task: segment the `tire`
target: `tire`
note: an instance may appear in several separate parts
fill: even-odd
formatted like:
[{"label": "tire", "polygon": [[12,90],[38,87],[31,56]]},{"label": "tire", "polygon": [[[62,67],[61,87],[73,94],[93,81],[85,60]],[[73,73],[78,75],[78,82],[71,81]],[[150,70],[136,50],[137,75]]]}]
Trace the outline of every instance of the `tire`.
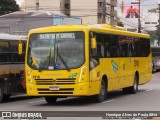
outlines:
[{"label": "tire", "polygon": [[95,96],[95,101],[99,103],[103,102],[104,100],[105,102],[106,95],[107,89],[106,91],[106,86],[104,80],[102,80],[100,88],[100,93],[99,94]]},{"label": "tire", "polygon": [[138,92],[138,76],[136,74],[134,78],[133,86],[125,88],[123,88],[123,93],[126,94],[134,94]]},{"label": "tire", "polygon": [[55,104],[57,100],[57,97],[50,96],[46,96],[45,99],[47,103],[51,104]]},{"label": "tire", "polygon": [[9,101],[11,94],[4,94],[3,99],[4,103],[6,101]]},{"label": "tire", "polygon": [[0,103],[4,102],[3,101],[4,96],[2,87],[1,86],[0,84]]},{"label": "tire", "polygon": [[152,64],[152,71],[153,73],[156,72],[155,66],[156,65]]}]

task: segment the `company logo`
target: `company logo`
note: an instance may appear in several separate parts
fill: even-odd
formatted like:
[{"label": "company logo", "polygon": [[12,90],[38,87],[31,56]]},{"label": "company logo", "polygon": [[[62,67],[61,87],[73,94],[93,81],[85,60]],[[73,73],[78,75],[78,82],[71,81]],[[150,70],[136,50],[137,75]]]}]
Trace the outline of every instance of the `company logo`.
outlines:
[{"label": "company logo", "polygon": [[8,112],[2,112],[2,118],[5,119],[41,119],[46,117],[42,117],[42,113],[40,112],[16,112],[18,111],[14,112],[10,112],[6,111]]},{"label": "company logo", "polygon": [[114,71],[115,72],[119,71],[118,70],[118,66],[112,59],[111,64],[112,64],[112,68]]},{"label": "company logo", "polygon": [[53,85],[57,84],[56,83],[56,80],[53,80]]},{"label": "company logo", "polygon": [[74,74],[69,75],[69,78],[76,78],[77,74],[78,73],[74,73]]},{"label": "company logo", "polygon": [[2,112],[2,117],[5,118],[11,118],[11,112]]}]

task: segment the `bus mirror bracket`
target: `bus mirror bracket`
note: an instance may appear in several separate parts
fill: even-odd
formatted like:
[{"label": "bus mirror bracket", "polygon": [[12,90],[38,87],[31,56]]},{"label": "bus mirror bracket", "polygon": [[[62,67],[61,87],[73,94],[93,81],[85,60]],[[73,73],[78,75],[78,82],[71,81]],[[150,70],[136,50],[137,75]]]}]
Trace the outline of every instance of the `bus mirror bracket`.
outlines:
[{"label": "bus mirror bracket", "polygon": [[18,54],[21,55],[22,55],[22,42],[20,42],[18,46]]},{"label": "bus mirror bracket", "polygon": [[96,38],[92,37],[94,38],[91,38],[91,47],[92,49],[96,49],[97,45]]}]

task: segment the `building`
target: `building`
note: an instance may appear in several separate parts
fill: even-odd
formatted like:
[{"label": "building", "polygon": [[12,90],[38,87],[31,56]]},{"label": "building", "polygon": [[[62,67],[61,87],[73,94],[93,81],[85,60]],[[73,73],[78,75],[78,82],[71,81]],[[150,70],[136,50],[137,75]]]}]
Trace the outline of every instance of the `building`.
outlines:
[{"label": "building", "polygon": [[15,12],[1,16],[0,17],[0,33],[18,34],[19,35],[27,35],[29,30],[41,27],[51,26],[55,25],[64,24],[75,24],[73,23],[81,24],[81,20],[80,18],[72,17],[67,16],[57,12],[51,12],[31,11],[17,11],[19,12]]},{"label": "building", "polygon": [[[117,0],[24,0],[21,7],[22,7],[22,9],[26,11],[31,10],[35,10],[52,11],[61,11],[61,13],[64,13],[64,11],[67,11],[68,15],[69,15],[82,18],[83,25],[84,24],[89,24],[106,23],[115,25],[116,23],[116,12],[114,9],[115,6],[117,6]],[[70,12],[67,10],[71,10]]]}]

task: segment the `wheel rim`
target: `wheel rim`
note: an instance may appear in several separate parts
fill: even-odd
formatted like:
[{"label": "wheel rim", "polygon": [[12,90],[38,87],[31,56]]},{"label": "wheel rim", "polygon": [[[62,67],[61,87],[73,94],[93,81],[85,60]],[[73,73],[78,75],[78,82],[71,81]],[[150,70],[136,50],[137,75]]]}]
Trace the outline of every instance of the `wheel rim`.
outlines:
[{"label": "wheel rim", "polygon": [[103,99],[105,96],[105,90],[104,83],[102,81],[100,92],[100,97]]},{"label": "wheel rim", "polygon": [[137,77],[135,76],[134,86],[134,90],[137,91],[138,89]]}]

